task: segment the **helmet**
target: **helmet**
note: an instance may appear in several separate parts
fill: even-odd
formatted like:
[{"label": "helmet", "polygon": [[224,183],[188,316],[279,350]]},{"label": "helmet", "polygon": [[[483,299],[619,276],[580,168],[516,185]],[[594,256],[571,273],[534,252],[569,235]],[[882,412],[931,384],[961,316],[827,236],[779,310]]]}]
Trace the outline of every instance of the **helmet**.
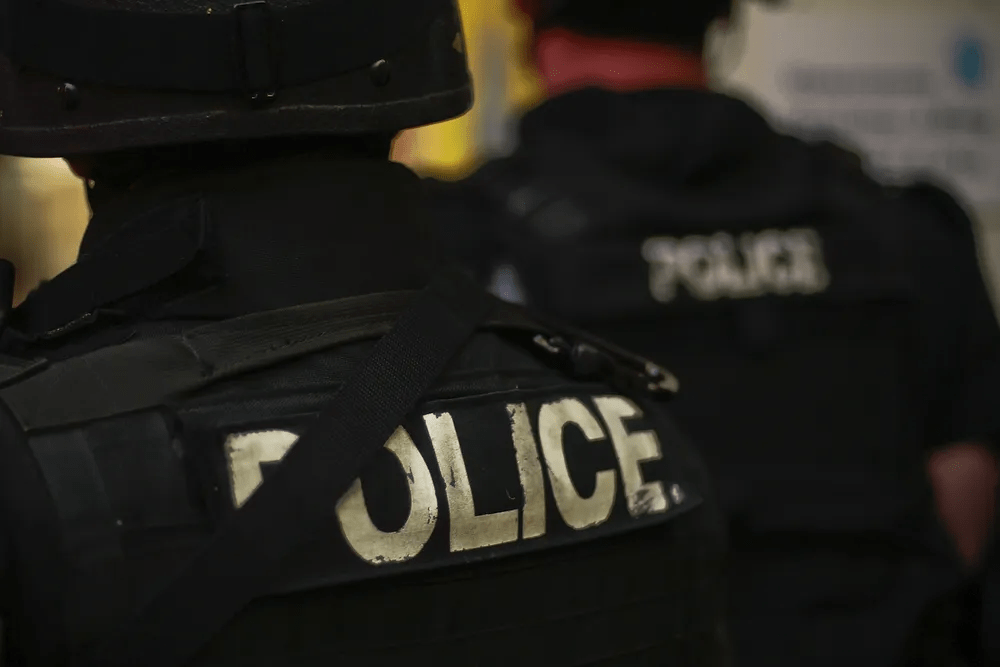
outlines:
[{"label": "helmet", "polygon": [[389,133],[462,115],[471,106],[472,94],[456,0],[0,0],[0,154],[55,157],[205,141],[287,136]]}]

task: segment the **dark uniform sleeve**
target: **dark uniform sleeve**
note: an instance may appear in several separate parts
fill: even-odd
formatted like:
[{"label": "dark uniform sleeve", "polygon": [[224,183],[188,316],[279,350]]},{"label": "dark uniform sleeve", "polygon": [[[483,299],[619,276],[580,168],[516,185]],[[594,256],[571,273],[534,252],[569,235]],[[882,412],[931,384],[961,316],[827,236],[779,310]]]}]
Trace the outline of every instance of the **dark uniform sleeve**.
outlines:
[{"label": "dark uniform sleeve", "polygon": [[976,256],[971,255],[964,278],[967,295],[957,344],[959,349],[958,386],[952,407],[953,427],[950,437],[950,442],[983,441],[995,448],[1000,442],[1000,333],[995,312],[980,274]]},{"label": "dark uniform sleeve", "polygon": [[913,193],[928,219],[925,226],[917,228],[917,262],[919,301],[919,323],[927,334],[927,360],[933,367],[930,382],[928,449],[959,442],[980,442],[996,448],[1000,440],[1000,330],[995,309],[985,283],[972,222],[956,201],[940,190],[926,187]]},{"label": "dark uniform sleeve", "polygon": [[425,187],[434,215],[434,224],[438,248],[449,258],[472,273],[478,282],[486,284],[494,270],[505,254],[498,231],[501,222],[495,206],[477,192],[475,188],[465,183],[450,183],[426,179]]}]

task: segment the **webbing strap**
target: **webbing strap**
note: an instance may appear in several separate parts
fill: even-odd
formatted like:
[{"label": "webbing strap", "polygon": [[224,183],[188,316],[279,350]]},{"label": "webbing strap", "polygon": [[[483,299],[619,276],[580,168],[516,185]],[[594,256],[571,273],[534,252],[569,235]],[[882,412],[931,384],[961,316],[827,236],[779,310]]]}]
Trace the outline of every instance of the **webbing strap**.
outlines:
[{"label": "webbing strap", "polygon": [[15,382],[24,377],[45,367],[46,363],[44,360],[28,360],[15,358],[0,354],[0,387]]},{"label": "webbing strap", "polygon": [[274,473],[192,561],[187,564],[121,628],[77,664],[92,667],[181,667],[250,602],[264,593],[285,558],[325,528],[335,503],[345,492],[492,309],[494,301],[468,281],[448,275],[437,279],[415,299],[301,438]]},{"label": "webbing strap", "polygon": [[[415,293],[409,292],[389,292],[303,305],[249,315],[192,329],[181,335],[138,340],[102,349],[46,367],[44,361],[11,371],[9,386],[4,385],[4,360],[0,356],[0,395],[26,432],[61,427],[155,407],[224,379],[345,344],[379,337],[386,334]],[[676,380],[645,359],[567,325],[548,321],[544,316],[499,301],[482,328],[527,334],[528,341],[539,335],[550,341],[571,339],[604,351],[624,367],[669,381],[662,388],[674,392]],[[541,348],[553,353],[552,345],[546,342]],[[81,387],[101,388],[93,391],[80,391]]]},{"label": "webbing strap", "polygon": [[[83,258],[51,280],[40,285],[10,315],[11,326],[21,335],[30,339],[55,337],[93,319],[96,310],[168,279],[192,263],[204,247],[208,223],[205,204],[201,199],[193,198],[177,205],[168,224],[157,225],[153,230],[134,241],[122,241],[113,237],[104,246],[101,259]],[[113,272],[106,270],[109,261],[119,268]]]}]

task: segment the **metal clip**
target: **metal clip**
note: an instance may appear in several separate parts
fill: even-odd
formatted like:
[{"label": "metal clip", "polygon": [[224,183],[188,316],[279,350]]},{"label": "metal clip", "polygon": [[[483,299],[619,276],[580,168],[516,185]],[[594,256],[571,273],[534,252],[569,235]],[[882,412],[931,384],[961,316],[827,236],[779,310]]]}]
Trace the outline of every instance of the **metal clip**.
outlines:
[{"label": "metal clip", "polygon": [[652,362],[647,361],[645,367],[645,375],[649,379],[648,390],[654,393],[665,393],[676,394],[679,390],[679,381],[674,375],[662,367]]}]

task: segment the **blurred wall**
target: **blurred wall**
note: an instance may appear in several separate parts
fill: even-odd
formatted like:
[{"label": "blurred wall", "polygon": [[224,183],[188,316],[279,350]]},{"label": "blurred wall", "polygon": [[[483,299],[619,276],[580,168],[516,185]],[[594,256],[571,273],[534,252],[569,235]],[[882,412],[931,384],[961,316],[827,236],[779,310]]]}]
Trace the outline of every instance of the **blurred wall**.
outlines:
[{"label": "blurred wall", "polygon": [[929,173],[958,195],[976,220],[984,268],[993,289],[995,303],[1000,305],[1000,31],[1000,3],[995,0],[790,0],[782,11],[743,3],[734,30],[716,40],[714,64],[717,86],[753,101],[777,123],[791,131],[830,130],[871,157],[872,168],[887,180],[917,172]]},{"label": "blurred wall", "polygon": [[84,187],[81,181],[73,176],[62,160],[48,159],[17,159],[0,156],[0,256],[14,263],[17,273],[14,298],[16,304],[42,280],[49,278],[73,263],[76,258],[80,240],[89,217]]}]

